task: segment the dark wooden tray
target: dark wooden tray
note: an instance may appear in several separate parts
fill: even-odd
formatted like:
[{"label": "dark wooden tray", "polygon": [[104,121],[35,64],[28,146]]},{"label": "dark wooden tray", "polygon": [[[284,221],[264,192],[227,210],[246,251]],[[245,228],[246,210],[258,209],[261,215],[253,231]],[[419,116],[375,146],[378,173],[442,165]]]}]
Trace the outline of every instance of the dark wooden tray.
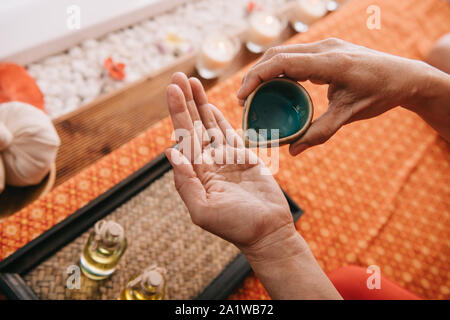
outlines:
[{"label": "dark wooden tray", "polygon": [[[172,167],[163,153],[156,158],[121,182],[70,216],[18,250],[10,256],[0,262],[0,289],[8,299],[37,300],[38,298],[31,288],[26,285],[22,276],[84,232],[105,216],[137,194],[165,173]],[[202,300],[219,299],[226,299],[240,284],[251,271],[250,266],[243,254],[239,254],[205,289],[196,299]],[[295,222],[304,213],[291,198],[285,193]]]}]

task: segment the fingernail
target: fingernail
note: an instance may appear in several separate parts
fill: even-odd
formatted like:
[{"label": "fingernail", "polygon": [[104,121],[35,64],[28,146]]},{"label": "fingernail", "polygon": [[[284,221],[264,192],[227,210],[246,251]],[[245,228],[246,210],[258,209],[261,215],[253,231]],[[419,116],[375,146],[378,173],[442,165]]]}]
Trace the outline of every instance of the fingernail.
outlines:
[{"label": "fingernail", "polygon": [[301,143],[303,144],[295,145],[291,148],[290,149],[290,154],[294,156],[299,154],[300,153],[304,151],[308,148],[309,148],[309,145],[305,143]]}]

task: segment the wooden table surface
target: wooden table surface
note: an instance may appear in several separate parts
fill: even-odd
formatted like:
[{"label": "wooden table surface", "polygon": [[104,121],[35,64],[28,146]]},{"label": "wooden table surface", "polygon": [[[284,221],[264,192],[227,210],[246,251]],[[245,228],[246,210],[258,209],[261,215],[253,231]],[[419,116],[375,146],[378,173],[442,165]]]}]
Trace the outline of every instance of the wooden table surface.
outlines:
[{"label": "wooden table surface", "polygon": [[[192,54],[185,57],[176,64],[169,66],[155,74],[123,88],[113,93],[108,94],[77,110],[54,121],[62,142],[56,161],[57,173],[55,186],[59,185],[78,173],[82,170],[134,138],[158,121],[166,117],[168,113],[165,90],[170,81],[172,73],[180,70],[190,76],[198,76],[195,69],[196,54]],[[251,53],[243,45],[241,50],[231,66],[222,76],[214,80],[207,80],[201,79],[207,89],[228,78],[244,66],[256,59],[260,55]],[[287,28],[282,35],[280,42],[286,40],[294,34],[293,29]]]}]

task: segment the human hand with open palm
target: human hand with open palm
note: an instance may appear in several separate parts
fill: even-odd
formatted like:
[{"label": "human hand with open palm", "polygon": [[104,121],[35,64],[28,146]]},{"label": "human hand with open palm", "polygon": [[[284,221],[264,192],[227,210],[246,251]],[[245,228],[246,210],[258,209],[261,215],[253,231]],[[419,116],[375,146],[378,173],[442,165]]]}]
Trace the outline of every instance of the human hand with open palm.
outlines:
[{"label": "human hand with open palm", "polygon": [[295,231],[288,204],[281,190],[272,175],[265,173],[264,165],[251,150],[245,148],[240,137],[217,108],[208,102],[205,92],[199,80],[194,78],[188,79],[183,73],[176,73],[167,89],[168,104],[175,131],[178,136],[180,150],[169,149],[166,153],[174,168],[175,184],[191,215],[193,222],[205,229],[241,247],[252,246],[266,236],[283,228]]},{"label": "human hand with open palm", "polygon": [[[241,139],[217,108],[208,102],[206,94],[200,81],[194,78],[189,79],[182,73],[175,73],[167,90],[167,99],[179,149],[171,148],[165,152],[173,167],[176,188],[187,207],[193,222],[208,231],[236,245],[246,256],[259,278],[273,298],[295,299],[302,298],[339,298],[339,295],[318,266],[306,243],[295,229],[289,206],[281,190],[272,175],[268,173],[262,162],[250,150],[245,148]],[[303,286],[307,286],[308,290],[301,290]]]}]

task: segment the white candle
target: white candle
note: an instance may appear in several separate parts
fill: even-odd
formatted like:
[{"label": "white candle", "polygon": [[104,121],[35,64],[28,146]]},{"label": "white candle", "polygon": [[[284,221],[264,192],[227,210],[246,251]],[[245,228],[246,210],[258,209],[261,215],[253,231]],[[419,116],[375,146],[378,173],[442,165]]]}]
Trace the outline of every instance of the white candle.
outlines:
[{"label": "white candle", "polygon": [[294,22],[301,22],[306,25],[310,25],[324,16],[327,12],[327,2],[324,0],[297,0],[294,10],[293,15]]},{"label": "white candle", "polygon": [[228,38],[220,37],[213,37],[205,39],[205,40],[201,48],[201,60],[204,68],[211,70],[223,69],[229,65],[237,52],[236,44]]},{"label": "white candle", "polygon": [[271,44],[276,41],[279,37],[283,29],[283,25],[280,20],[276,17],[272,15],[262,12],[254,12],[250,18],[249,41],[255,44],[262,46],[267,46]]}]

